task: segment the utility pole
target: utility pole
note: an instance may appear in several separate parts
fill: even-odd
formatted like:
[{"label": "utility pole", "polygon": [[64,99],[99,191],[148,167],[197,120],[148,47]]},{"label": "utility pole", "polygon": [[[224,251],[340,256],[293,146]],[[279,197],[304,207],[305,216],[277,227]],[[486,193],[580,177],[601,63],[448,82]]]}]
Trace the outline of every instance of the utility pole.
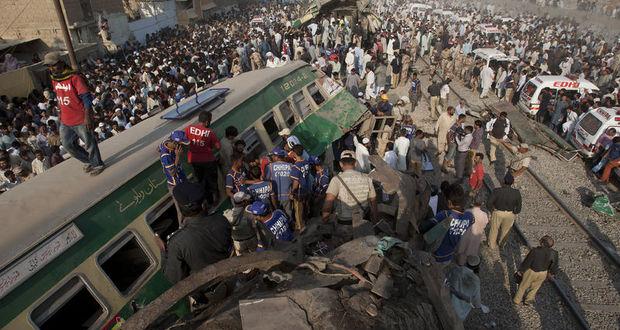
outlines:
[{"label": "utility pole", "polygon": [[66,18],[61,5],[60,0],[53,0],[58,18],[61,28],[68,53],[71,66],[73,70],[78,70],[78,64],[76,59],[74,50],[70,34],[66,22]]}]

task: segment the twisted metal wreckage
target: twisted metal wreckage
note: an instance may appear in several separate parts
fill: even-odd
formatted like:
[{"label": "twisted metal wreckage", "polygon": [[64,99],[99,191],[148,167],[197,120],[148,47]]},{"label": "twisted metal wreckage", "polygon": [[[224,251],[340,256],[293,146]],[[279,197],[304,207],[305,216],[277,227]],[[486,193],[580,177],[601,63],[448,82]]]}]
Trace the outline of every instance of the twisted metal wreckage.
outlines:
[{"label": "twisted metal wreckage", "polygon": [[[401,329],[462,329],[463,325],[451,304],[450,291],[444,284],[443,268],[434,262],[430,254],[419,250],[422,241],[417,231],[418,211],[430,194],[428,184],[417,181],[414,177],[392,170],[379,156],[371,156],[371,162],[376,170],[370,173],[379,191],[390,197],[380,207],[382,221],[375,224],[357,217],[353,222],[354,239],[327,252],[334,228],[332,224],[323,224],[319,218],[312,219],[303,233],[291,244],[279,246],[275,250],[228,259],[209,266],[180,282],[138,312],[122,325],[122,329],[272,329],[276,328],[287,329],[355,329],[378,328]],[[189,317],[178,320],[166,311],[196,292],[206,293],[209,302],[194,311]]]}]

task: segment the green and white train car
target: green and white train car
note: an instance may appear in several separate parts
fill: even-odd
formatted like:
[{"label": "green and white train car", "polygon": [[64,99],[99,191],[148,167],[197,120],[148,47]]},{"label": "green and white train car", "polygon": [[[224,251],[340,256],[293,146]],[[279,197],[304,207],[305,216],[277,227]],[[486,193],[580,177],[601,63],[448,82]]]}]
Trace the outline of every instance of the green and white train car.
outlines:
[{"label": "green and white train car", "polygon": [[[249,72],[225,81],[186,100],[163,116],[149,118],[135,127],[100,144],[100,149],[108,167],[100,176],[90,177],[84,174],[78,161],[70,159],[27,182],[0,196],[0,212],[3,228],[0,232],[0,329],[67,329],[116,328],[139,308],[147,304],[171,286],[161,272],[161,255],[153,234],[165,235],[174,229],[176,216],[161,168],[157,147],[172,131],[183,128],[196,120],[198,110],[212,110],[214,121],[212,126],[219,138],[223,138],[226,126],[237,126],[250,154],[260,155],[282,142],[277,132],[288,127],[303,141],[310,153],[319,154],[342,135],[342,130],[354,125],[366,110],[345,89],[326,91],[323,87],[323,78],[304,62],[294,62],[284,67]],[[180,115],[181,119],[164,119]],[[178,313],[187,308],[177,308]]]}]

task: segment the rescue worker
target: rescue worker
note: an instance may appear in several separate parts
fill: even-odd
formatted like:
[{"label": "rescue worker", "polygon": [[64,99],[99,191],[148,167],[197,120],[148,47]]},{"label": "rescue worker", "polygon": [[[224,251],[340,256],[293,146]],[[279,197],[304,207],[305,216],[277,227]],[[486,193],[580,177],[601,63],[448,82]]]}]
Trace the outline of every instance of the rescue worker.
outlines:
[{"label": "rescue worker", "polygon": [[188,154],[188,161],[192,166],[196,179],[204,185],[207,195],[206,197],[209,204],[214,205],[218,197],[218,185],[217,181],[218,175],[218,163],[214,154],[214,150],[220,150],[221,144],[215,133],[210,127],[212,116],[211,112],[204,111],[199,114],[198,123],[192,124],[185,128],[185,133],[190,142]]},{"label": "rescue worker", "polygon": [[322,211],[322,218],[323,222],[328,222],[335,205],[336,234],[346,241],[352,239],[352,226],[354,217],[358,217],[363,218],[366,211],[370,210],[370,220],[376,223],[378,214],[377,206],[376,195],[372,180],[367,174],[359,172],[355,169],[356,165],[355,153],[346,149],[340,156],[340,165],[342,172],[332,178],[326,192],[325,202]]},{"label": "rescue worker", "polygon": [[311,213],[320,215],[320,211],[322,208],[325,197],[325,194],[329,184],[330,180],[330,175],[329,168],[325,167],[318,156],[311,156],[308,161],[313,170],[313,189],[312,187],[313,195]]},{"label": "rescue worker", "polygon": [[[159,147],[160,159],[166,179],[167,179],[168,189],[171,195],[175,186],[179,184],[187,181],[181,162],[183,150],[183,145],[188,145],[189,141],[183,131],[174,131]],[[179,226],[183,226],[183,216],[178,201],[173,198],[176,209]]]},{"label": "rescue worker", "polygon": [[273,247],[276,241],[292,241],[294,238],[294,234],[290,227],[291,227],[290,220],[283,211],[278,209],[273,211],[269,208],[269,206],[260,201],[256,201],[246,208],[246,211],[254,216],[257,222],[260,238],[259,249],[267,249]]},{"label": "rescue worker", "polygon": [[[204,187],[197,183],[182,182],[173,189],[173,197],[179,203],[181,211],[185,219],[185,225],[170,235],[169,234],[167,248],[162,250],[162,270],[165,277],[172,283],[177,283],[191,274],[199,271],[207,266],[225,259],[230,255],[231,243],[231,231],[229,221],[222,215],[216,214],[208,215],[203,204],[205,197]],[[159,248],[164,248],[163,243]]]},{"label": "rescue worker", "polygon": [[[70,155],[84,164],[83,170],[93,176],[100,174],[105,169],[93,130],[92,97],[87,83],[82,75],[68,67],[61,57],[60,52],[51,52],[46,54],[43,61],[50,71],[52,83],[60,112],[60,124],[59,131],[63,147]],[[80,140],[85,143],[84,147],[79,145]]]},{"label": "rescue worker", "polygon": [[274,161],[267,165],[265,169],[264,179],[271,182],[279,209],[281,209],[291,218],[293,214],[292,211],[292,204],[289,195],[291,187],[291,179],[290,177],[292,166],[291,164],[285,161],[287,154],[285,150],[279,147],[276,147],[271,151]]},{"label": "rescue worker", "polygon": [[305,217],[307,209],[307,205],[311,194],[312,186],[312,182],[310,176],[310,166],[308,162],[303,159],[304,149],[302,145],[295,145],[292,149],[292,153],[294,157],[294,163],[292,166],[290,174],[291,184],[290,199],[293,200],[293,207],[295,222],[295,230],[301,232],[305,225]]}]

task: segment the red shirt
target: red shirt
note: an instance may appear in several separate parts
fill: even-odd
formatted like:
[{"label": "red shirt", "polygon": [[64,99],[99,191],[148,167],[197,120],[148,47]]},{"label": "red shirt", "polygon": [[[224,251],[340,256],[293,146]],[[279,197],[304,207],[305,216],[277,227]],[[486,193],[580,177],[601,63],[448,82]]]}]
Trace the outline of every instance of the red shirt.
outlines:
[{"label": "red shirt", "polygon": [[89,92],[89,88],[81,75],[77,74],[73,74],[68,78],[61,81],[51,81],[57,96],[57,100],[61,115],[60,118],[62,124],[69,126],[84,125],[85,112],[84,105],[80,96]]},{"label": "red shirt", "polygon": [[484,176],[484,167],[482,163],[481,163],[474,166],[471,174],[469,178],[469,184],[472,189],[475,190],[482,188]]},{"label": "red shirt", "polygon": [[213,148],[220,149],[220,142],[215,133],[212,129],[205,127],[202,123],[198,123],[189,126],[185,128],[185,132],[190,142],[188,156],[188,163],[202,163],[214,161],[216,160],[213,152]]}]

